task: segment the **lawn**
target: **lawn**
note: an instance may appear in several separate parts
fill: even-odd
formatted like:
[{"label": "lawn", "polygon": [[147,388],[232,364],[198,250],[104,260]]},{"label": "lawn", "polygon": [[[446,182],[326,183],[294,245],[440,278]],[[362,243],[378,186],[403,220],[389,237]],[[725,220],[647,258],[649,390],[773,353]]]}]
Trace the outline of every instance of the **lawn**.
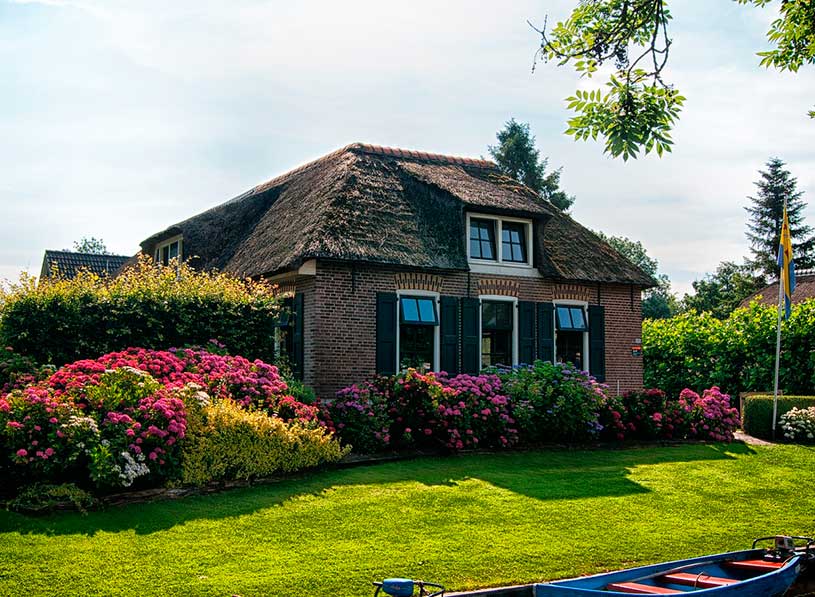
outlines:
[{"label": "lawn", "polygon": [[84,516],[71,513],[35,519],[0,511],[0,595],[320,595],[367,596],[371,580],[400,575],[435,580],[454,590],[549,579],[745,547],[753,537],[777,533],[815,535],[815,518],[810,494],[815,482],[815,450],[792,446],[753,447],[737,443],[728,445],[690,445],[604,451],[541,451],[426,459],[323,472],[270,485],[181,500],[109,509]]}]

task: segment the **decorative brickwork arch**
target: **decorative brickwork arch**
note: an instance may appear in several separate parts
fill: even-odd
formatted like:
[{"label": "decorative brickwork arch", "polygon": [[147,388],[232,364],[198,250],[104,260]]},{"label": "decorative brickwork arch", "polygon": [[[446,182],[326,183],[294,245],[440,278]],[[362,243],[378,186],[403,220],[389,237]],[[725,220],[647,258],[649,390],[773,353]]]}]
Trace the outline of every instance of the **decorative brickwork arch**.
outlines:
[{"label": "decorative brickwork arch", "polygon": [[519,296],[520,285],[518,281],[504,278],[480,278],[478,281],[478,295],[498,295],[515,297]]},{"label": "decorative brickwork arch", "polygon": [[394,274],[395,286],[397,290],[420,290],[432,292],[441,293],[443,284],[443,280],[442,276],[432,274],[417,272],[405,272]]},{"label": "decorative brickwork arch", "polygon": [[596,302],[596,291],[591,288],[578,284],[574,284],[556,283],[553,288],[553,300],[575,300],[590,303]]}]

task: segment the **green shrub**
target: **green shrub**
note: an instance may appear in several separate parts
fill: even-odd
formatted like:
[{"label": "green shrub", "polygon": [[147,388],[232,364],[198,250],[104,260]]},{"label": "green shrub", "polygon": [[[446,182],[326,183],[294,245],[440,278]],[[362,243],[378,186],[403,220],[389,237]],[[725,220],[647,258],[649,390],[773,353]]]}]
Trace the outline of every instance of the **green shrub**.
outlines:
[{"label": "green shrub", "polygon": [[[670,398],[676,398],[683,388],[689,388],[697,392],[714,385],[733,396],[746,391],[766,391],[773,387],[777,316],[777,307],[753,303],[747,308],[736,309],[727,320],[718,320],[708,313],[685,313],[670,319],[643,321],[644,385],[663,389]],[[815,385],[815,299],[792,306],[791,317],[782,323],[782,349],[780,365],[780,387],[788,394],[807,394]]]},{"label": "green shrub", "polygon": [[[773,395],[755,395],[746,398],[742,415],[742,424],[745,432],[753,436],[766,439],[772,439],[772,427]],[[793,408],[806,408],[815,406],[815,396],[786,396],[778,396],[778,405],[777,414],[779,418]],[[777,438],[783,437],[781,430],[777,429]]]},{"label": "green shrub", "polygon": [[188,419],[187,436],[182,448],[182,483],[200,485],[214,480],[219,481],[267,477],[286,472],[293,472],[340,460],[350,449],[340,447],[340,443],[321,427],[294,422],[288,423],[259,411],[248,411],[229,399],[210,404],[188,403]]},{"label": "green shrub", "polygon": [[606,398],[604,387],[587,374],[568,364],[544,362],[537,360],[532,366],[515,368],[500,373],[504,392],[510,398],[520,437],[530,443],[577,442],[596,439],[603,427],[599,420],[603,403]]},{"label": "green shrub", "polygon": [[223,341],[232,353],[271,361],[274,355],[274,325],[281,306],[271,285],[242,280],[214,272],[196,272],[183,263],[160,267],[148,257],[142,257],[137,263],[115,278],[101,278],[88,272],[81,272],[75,279],[47,281],[37,284],[33,278],[24,278],[0,296],[0,346],[9,346],[40,363],[63,364],[135,346],[163,349],[173,346],[204,345],[214,338]]},{"label": "green shrub", "polygon": [[19,512],[28,513],[46,513],[61,507],[70,506],[83,513],[88,509],[96,506],[98,502],[91,494],[72,483],[67,483],[62,485],[40,484],[30,485],[21,490],[16,497],[8,502],[9,509]]}]

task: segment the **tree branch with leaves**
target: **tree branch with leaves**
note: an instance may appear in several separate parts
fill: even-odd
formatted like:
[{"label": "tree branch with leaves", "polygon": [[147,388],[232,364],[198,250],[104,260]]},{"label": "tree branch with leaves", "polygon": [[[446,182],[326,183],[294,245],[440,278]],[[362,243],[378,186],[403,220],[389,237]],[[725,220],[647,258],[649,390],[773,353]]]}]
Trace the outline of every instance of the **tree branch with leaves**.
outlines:
[{"label": "tree branch with leaves", "polygon": [[[672,18],[665,0],[581,0],[567,19],[550,28],[546,18],[541,28],[530,25],[541,37],[541,44],[535,55],[534,65],[540,60],[561,66],[570,65],[582,78],[591,79],[604,65],[612,64],[614,69],[605,84],[605,89],[579,90],[565,101],[576,115],[569,119],[566,133],[578,140],[605,138],[605,153],[625,160],[655,151],[660,156],[672,150],[671,132],[677,121],[685,99],[675,87],[662,77],[668,63],[672,42],[668,29]],[[774,21],[767,35],[775,49],[758,52],[761,65],[796,72],[802,65],[815,63],[815,0],[780,0],[779,19]],[[774,0],[734,0],[741,4],[751,4],[761,7],[771,4]],[[808,114],[815,118],[815,110]]]}]

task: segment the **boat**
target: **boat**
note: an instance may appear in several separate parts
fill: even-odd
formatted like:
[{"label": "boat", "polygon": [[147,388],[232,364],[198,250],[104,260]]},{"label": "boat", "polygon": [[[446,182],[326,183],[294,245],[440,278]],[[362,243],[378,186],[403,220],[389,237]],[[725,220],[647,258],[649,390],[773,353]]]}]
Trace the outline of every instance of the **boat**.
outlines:
[{"label": "boat", "polygon": [[[622,594],[655,595],[680,595],[689,593],[701,597],[724,597],[735,595],[742,597],[773,597],[783,595],[796,580],[803,565],[809,562],[815,554],[812,548],[815,541],[804,537],[775,536],[756,539],[751,549],[724,553],[662,563],[589,576],[533,585],[533,597],[583,597],[592,595],[609,597]],[[773,540],[772,548],[757,548],[758,543]],[[806,547],[796,547],[796,540],[806,541]]]}]

